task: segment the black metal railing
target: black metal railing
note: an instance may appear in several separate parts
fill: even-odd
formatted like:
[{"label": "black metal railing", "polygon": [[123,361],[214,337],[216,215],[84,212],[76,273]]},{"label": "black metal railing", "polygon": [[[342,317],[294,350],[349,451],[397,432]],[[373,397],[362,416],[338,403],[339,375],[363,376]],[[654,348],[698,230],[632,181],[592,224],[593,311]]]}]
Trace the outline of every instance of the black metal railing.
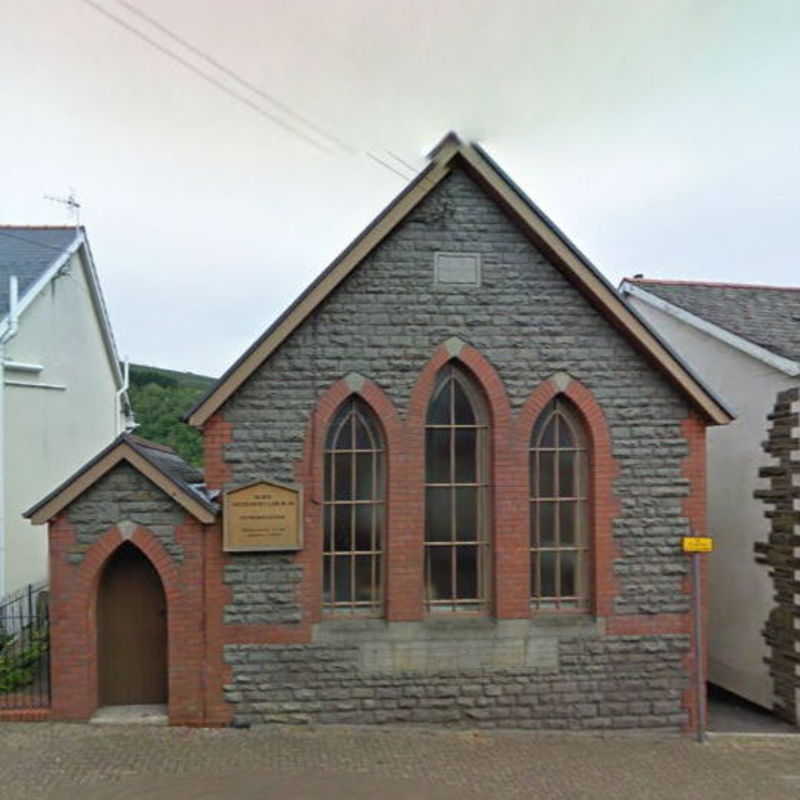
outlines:
[{"label": "black metal railing", "polygon": [[50,678],[48,605],[49,593],[47,584],[31,584],[0,599],[0,710],[49,707],[50,702]]}]

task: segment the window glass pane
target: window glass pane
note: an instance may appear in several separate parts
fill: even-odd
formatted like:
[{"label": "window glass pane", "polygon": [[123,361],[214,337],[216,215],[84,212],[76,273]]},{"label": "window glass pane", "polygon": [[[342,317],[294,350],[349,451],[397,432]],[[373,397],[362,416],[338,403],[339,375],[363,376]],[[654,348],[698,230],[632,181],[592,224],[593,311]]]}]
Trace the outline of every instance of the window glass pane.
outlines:
[{"label": "window glass pane", "polygon": [[323,513],[324,525],[324,543],[323,547],[324,551],[329,551],[332,549],[333,539],[333,507],[330,505],[325,505]]},{"label": "window glass pane", "polygon": [[426,434],[426,483],[450,483],[451,479],[450,468],[450,443],[451,429],[427,429]]},{"label": "window glass pane", "polygon": [[324,492],[325,500],[329,500],[333,498],[333,490],[332,486],[333,476],[333,455],[326,453],[324,459]]},{"label": "window glass pane", "polygon": [[560,451],[558,454],[558,472],[559,482],[558,497],[575,497],[577,489],[575,479],[575,458],[577,454],[573,451]]},{"label": "window glass pane", "polygon": [[539,568],[539,554],[535,552],[531,554],[530,567],[530,575],[531,595],[534,597],[539,597],[541,593],[540,589]]},{"label": "window glass pane", "polygon": [[571,501],[563,501],[559,503],[559,523],[560,545],[574,545],[576,541],[575,530],[575,511],[576,503]]},{"label": "window glass pane", "polygon": [[352,499],[352,456],[348,453],[333,455],[334,460],[335,500],[348,500]]},{"label": "window glass pane", "polygon": [[452,490],[448,488],[426,488],[426,541],[452,541],[452,527],[451,506]]},{"label": "window glass pane", "polygon": [[376,597],[372,587],[372,556],[355,556],[355,595],[354,600],[360,602],[374,602]]},{"label": "window glass pane", "polygon": [[372,504],[357,504],[355,507],[355,534],[354,549],[358,551],[367,551],[372,549],[372,514],[373,508]]},{"label": "window glass pane", "polygon": [[450,414],[450,394],[449,383],[447,381],[433,399],[429,407],[427,417],[427,424],[432,425],[446,425],[451,423]]},{"label": "window glass pane", "polygon": [[356,463],[356,484],[355,499],[362,500],[373,499],[373,467],[375,456],[371,453],[358,453],[355,455]]},{"label": "window glass pane", "polygon": [[538,443],[538,447],[547,447],[551,448],[555,446],[555,416],[551,416]]},{"label": "window glass pane", "polygon": [[575,469],[576,483],[575,488],[576,492],[576,496],[585,498],[588,494],[588,457],[586,451],[577,451],[575,454]]},{"label": "window glass pane", "polygon": [[575,596],[576,592],[576,553],[573,551],[562,551],[560,555],[561,591],[561,596]]},{"label": "window glass pane", "polygon": [[352,584],[351,565],[352,559],[348,556],[335,556],[334,561],[333,578],[335,585],[335,602],[350,602],[352,599]]},{"label": "window glass pane", "polygon": [[459,487],[454,490],[456,522],[456,540],[464,542],[477,541],[478,532],[477,521],[477,507],[478,491],[477,487]]},{"label": "window glass pane", "polygon": [[537,538],[538,526],[537,522],[538,510],[538,504],[534,502],[530,503],[529,512],[529,526],[530,548],[537,548]]},{"label": "window glass pane", "polygon": [[384,534],[384,505],[381,503],[374,506],[375,514],[375,549],[381,550],[383,548]]},{"label": "window glass pane", "polygon": [[556,594],[556,581],[555,577],[556,569],[556,554],[551,551],[544,551],[539,554],[541,573],[541,597],[554,597]]},{"label": "window glass pane", "polygon": [[355,436],[356,434],[355,445],[356,449],[376,449],[376,443],[364,420],[359,415],[355,420]]},{"label": "window glass pane", "polygon": [[553,546],[555,542],[555,503],[549,502],[541,502],[537,504],[539,509],[538,520],[538,528],[539,546]]},{"label": "window glass pane", "polygon": [[455,437],[455,483],[477,483],[476,462],[476,445],[477,431],[473,429],[456,429],[454,433]]},{"label": "window glass pane", "polygon": [[451,559],[455,548],[444,546],[427,547],[427,565],[426,574],[427,594],[430,600],[445,600],[453,597],[452,576],[452,566]]},{"label": "window glass pane", "polygon": [[458,380],[452,380],[454,409],[453,410],[453,422],[458,425],[474,425],[476,422],[474,412],[468,397]]},{"label": "window glass pane", "polygon": [[538,493],[538,497],[543,498],[551,498],[555,497],[555,473],[556,453],[552,451],[541,451],[539,454]]},{"label": "window glass pane", "polygon": [[333,589],[331,579],[332,561],[333,557],[327,555],[323,557],[323,601],[329,603],[333,601],[332,594]]},{"label": "window glass pane", "polygon": [[456,568],[457,572],[456,583],[456,597],[463,599],[477,599],[479,586],[478,573],[478,546],[458,546],[457,551],[457,557]]},{"label": "window glass pane", "polygon": [[335,440],[333,449],[342,450],[348,450],[352,449],[352,414],[348,414],[344,422],[341,426]]},{"label": "window glass pane", "polygon": [[576,446],[576,444],[569,424],[563,415],[559,414],[558,435],[558,446],[570,448]]},{"label": "window glass pane", "polygon": [[334,549],[337,551],[349,551],[351,547],[351,506],[347,505],[330,506],[334,517]]}]

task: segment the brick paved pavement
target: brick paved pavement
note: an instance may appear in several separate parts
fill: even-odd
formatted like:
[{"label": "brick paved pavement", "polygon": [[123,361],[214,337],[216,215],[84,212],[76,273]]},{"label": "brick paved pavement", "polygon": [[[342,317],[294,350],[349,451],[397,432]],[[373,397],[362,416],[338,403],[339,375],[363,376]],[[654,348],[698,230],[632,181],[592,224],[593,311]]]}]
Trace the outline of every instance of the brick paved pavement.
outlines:
[{"label": "brick paved pavement", "polygon": [[644,736],[595,736],[335,727],[254,729],[249,731],[96,726],[43,723],[0,723],[0,797],[4,800],[39,798],[50,800],[156,800],[224,798],[228,800],[306,800],[327,799],[442,800],[477,798],[532,798],[582,800],[608,797],[644,800],[699,798],[706,800],[767,800],[800,797],[800,737],[743,738],[721,737],[702,747],[685,738]]}]

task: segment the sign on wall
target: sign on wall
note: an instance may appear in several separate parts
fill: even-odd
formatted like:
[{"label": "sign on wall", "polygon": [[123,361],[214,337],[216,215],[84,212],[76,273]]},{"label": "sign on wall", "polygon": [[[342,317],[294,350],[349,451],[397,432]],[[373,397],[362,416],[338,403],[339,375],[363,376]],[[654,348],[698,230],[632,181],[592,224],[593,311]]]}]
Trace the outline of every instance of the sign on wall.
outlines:
[{"label": "sign on wall", "polygon": [[260,481],[226,491],[223,502],[223,550],[231,552],[264,551],[286,551],[302,549],[302,490],[297,486],[270,481]]}]

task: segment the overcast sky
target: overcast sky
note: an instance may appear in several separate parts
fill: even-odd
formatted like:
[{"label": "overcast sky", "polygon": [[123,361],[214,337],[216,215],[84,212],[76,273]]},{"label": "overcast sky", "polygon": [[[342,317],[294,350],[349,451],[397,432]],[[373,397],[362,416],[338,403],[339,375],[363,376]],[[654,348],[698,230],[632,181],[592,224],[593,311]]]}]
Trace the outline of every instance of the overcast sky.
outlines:
[{"label": "overcast sky", "polygon": [[[800,3],[796,0],[595,0],[393,0],[215,0],[93,0],[99,5],[264,110],[266,115],[238,101],[81,0],[0,0],[0,223],[59,224],[69,220],[62,207],[42,197],[77,192],[120,351],[134,361],[219,375],[404,185],[404,179],[373,161],[367,152],[406,172],[393,155],[420,170],[425,154],[448,129],[481,143],[613,282],[627,275],[800,285],[800,102]],[[131,11],[130,3],[341,143],[331,142],[221,72]],[[325,145],[321,150],[267,117],[273,115]]]}]

